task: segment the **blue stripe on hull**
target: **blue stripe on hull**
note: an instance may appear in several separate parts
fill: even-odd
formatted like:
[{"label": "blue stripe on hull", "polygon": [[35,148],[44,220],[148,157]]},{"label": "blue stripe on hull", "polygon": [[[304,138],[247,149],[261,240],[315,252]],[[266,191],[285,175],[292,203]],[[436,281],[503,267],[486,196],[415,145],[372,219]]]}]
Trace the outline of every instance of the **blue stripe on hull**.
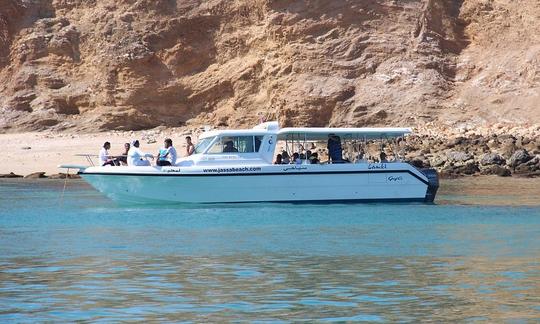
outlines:
[{"label": "blue stripe on hull", "polygon": [[[354,199],[332,200],[306,200],[292,201],[294,200],[286,201],[288,200],[280,201],[261,201],[241,202],[243,201],[235,202],[226,202],[229,203],[238,204],[261,203],[268,203],[291,204],[350,204],[373,203],[382,203],[380,202],[389,203],[422,203],[426,202],[424,198],[381,198],[379,199]],[[223,204],[218,202],[219,203],[199,203],[202,204]]]}]

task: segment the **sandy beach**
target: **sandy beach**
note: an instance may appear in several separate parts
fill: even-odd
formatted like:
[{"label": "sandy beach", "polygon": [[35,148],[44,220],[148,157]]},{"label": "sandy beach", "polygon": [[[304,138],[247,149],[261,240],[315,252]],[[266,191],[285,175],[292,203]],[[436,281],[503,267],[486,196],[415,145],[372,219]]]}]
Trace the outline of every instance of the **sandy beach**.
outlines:
[{"label": "sandy beach", "polygon": [[122,154],[124,143],[129,142],[134,139],[139,139],[141,143],[141,149],[145,152],[156,154],[162,145],[165,138],[170,137],[182,157],[185,149],[185,136],[192,133],[184,129],[168,129],[163,131],[157,130],[130,132],[108,132],[84,134],[60,134],[49,132],[32,132],[13,134],[0,134],[0,145],[3,149],[3,157],[0,163],[0,174],[6,174],[12,172],[19,175],[26,175],[36,172],[44,172],[48,175],[66,171],[58,169],[58,164],[87,164],[86,158],[74,155],[83,153],[97,155],[104,142],[108,140],[111,144],[110,154]]}]

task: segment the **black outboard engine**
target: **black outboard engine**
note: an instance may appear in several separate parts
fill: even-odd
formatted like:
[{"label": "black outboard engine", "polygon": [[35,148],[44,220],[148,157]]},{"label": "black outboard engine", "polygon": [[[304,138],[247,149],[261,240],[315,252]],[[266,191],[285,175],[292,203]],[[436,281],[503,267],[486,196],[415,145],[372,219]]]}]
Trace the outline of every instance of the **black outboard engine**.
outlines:
[{"label": "black outboard engine", "polygon": [[437,191],[439,187],[439,181],[437,171],[434,169],[430,168],[428,169],[423,169],[419,170],[428,178],[428,186],[424,202],[428,202],[430,203],[434,202],[434,201]]}]

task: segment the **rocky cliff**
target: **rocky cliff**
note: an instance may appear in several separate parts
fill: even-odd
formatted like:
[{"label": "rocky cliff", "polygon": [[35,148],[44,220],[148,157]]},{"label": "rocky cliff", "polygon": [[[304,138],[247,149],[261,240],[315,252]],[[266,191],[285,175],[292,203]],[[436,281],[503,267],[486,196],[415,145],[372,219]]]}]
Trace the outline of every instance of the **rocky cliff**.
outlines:
[{"label": "rocky cliff", "polygon": [[525,0],[232,0],[0,0],[0,131],[55,129],[91,130],[152,128],[160,125],[171,126],[210,124],[217,126],[252,126],[262,118],[279,120],[284,125],[311,126],[379,125],[467,127],[490,126],[496,123],[536,127],[540,122],[540,1]]}]

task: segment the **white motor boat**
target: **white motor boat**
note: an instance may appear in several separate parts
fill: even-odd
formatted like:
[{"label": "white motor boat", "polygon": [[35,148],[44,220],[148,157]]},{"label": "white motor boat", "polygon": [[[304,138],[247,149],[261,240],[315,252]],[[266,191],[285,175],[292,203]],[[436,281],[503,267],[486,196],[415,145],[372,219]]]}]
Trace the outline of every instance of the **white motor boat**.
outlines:
[{"label": "white motor boat", "polygon": [[272,164],[276,154],[282,152],[278,147],[279,142],[285,151],[292,153],[294,147],[324,142],[324,151],[329,137],[348,143],[357,148],[379,140],[391,141],[409,134],[411,130],[407,128],[280,128],[277,122],[265,122],[251,129],[239,130],[215,130],[204,132],[200,137],[194,154],[178,160],[175,166],[95,166],[61,165],[60,168],[76,168],[80,176],[95,188],[113,200],[132,203],[235,203],[258,202],[347,202],[402,201],[433,202],[438,188],[438,176],[434,169],[418,169],[408,163],[401,162],[397,153],[393,162],[382,161],[370,162],[356,157],[342,160],[334,158],[333,162],[315,163],[307,157],[305,149],[294,164]]}]

